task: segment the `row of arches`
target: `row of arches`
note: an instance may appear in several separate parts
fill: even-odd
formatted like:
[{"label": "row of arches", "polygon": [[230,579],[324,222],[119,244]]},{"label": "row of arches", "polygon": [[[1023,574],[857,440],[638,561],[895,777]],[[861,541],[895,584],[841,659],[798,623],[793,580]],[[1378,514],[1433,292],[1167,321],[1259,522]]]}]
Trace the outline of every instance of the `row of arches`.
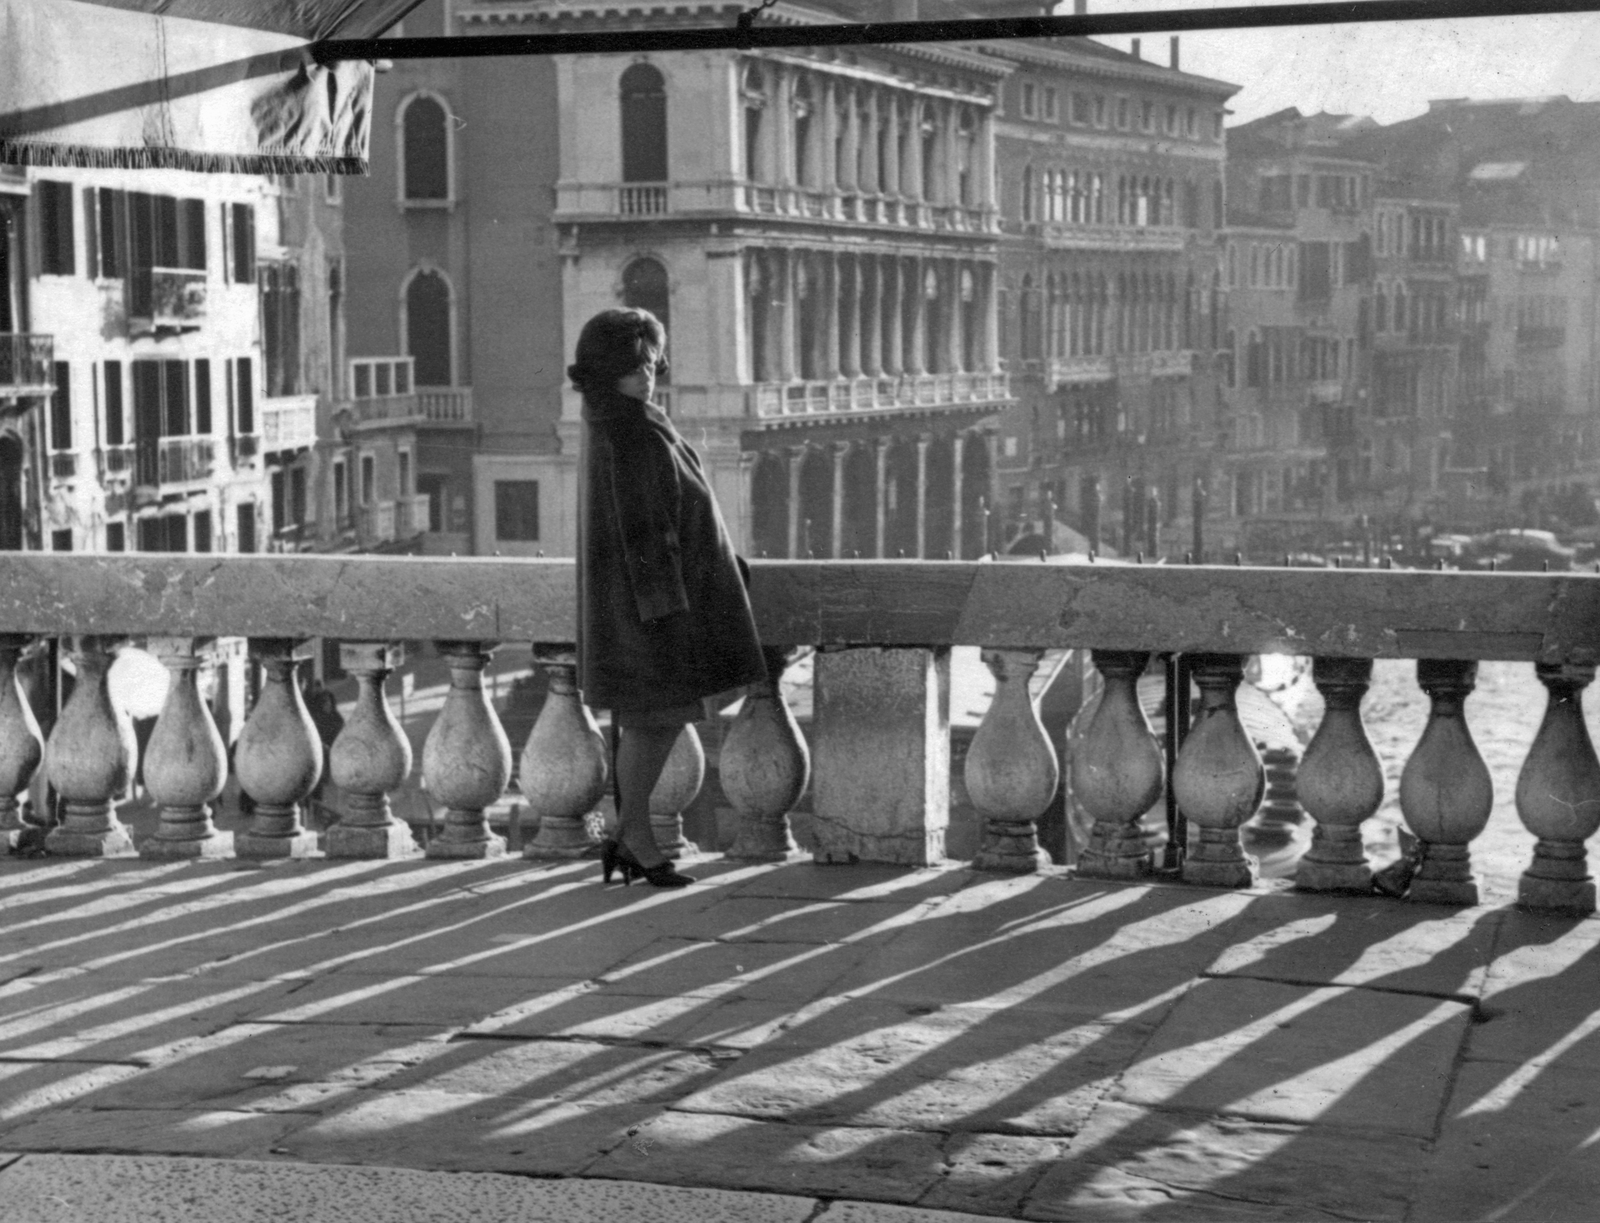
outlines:
[{"label": "row of arches", "polygon": [[1057,168],[1036,169],[1031,163],[1021,170],[1016,215],[1024,222],[1040,221],[1078,225],[1114,225],[1122,227],[1176,227],[1197,228],[1201,225],[1200,184],[1157,176],[1124,174],[1114,176],[1101,171]]},{"label": "row of arches", "polygon": [[858,191],[975,207],[992,203],[987,110],[959,99],[926,97],[909,90],[877,85],[773,61],[750,59],[741,66],[740,89],[743,119],[743,173],[749,181],[823,190]]},{"label": "row of arches", "polygon": [[1020,353],[1024,360],[1190,349],[1205,346],[1209,330],[1209,346],[1216,347],[1216,323],[1220,306],[1220,287],[1214,274],[1209,289],[1204,289],[1193,271],[1148,269],[1136,271],[1091,270],[1024,275],[1012,291],[1017,299]]},{"label": "row of arches", "polygon": [[991,549],[994,465],[992,433],[965,431],[766,448],[757,454],[752,477],[752,545],[757,555],[796,558],[906,557],[911,558],[976,557]]},{"label": "row of arches", "polygon": [[988,325],[994,282],[993,263],[934,254],[905,256],[784,248],[747,248],[742,267],[747,301],[746,322],[752,382],[830,380],[843,377],[933,373],[992,372],[997,366],[996,346]]}]

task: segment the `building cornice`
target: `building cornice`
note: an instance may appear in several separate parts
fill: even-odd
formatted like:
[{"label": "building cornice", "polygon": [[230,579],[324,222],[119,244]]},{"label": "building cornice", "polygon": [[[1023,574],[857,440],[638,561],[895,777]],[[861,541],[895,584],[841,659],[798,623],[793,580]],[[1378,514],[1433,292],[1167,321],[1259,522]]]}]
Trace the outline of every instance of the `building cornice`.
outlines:
[{"label": "building cornice", "polygon": [[[509,0],[505,4],[489,0],[457,0],[452,13],[463,26],[546,24],[568,26],[604,25],[613,28],[619,23],[687,27],[712,25],[733,27],[746,6],[726,3],[697,4],[671,0],[625,0],[608,3],[604,0]],[[874,48],[881,53],[897,54],[967,71],[995,80],[1005,78],[1013,67],[977,50],[957,44],[892,43]],[[790,26],[851,24],[837,15],[782,1],[762,11],[762,20]]]},{"label": "building cornice", "polygon": [[1220,101],[1238,93],[1242,86],[1127,57],[1120,60],[1060,47],[1048,47],[1022,40],[978,43],[989,54],[1004,59],[1037,67],[1047,68],[1171,88],[1178,88],[1215,95]]}]

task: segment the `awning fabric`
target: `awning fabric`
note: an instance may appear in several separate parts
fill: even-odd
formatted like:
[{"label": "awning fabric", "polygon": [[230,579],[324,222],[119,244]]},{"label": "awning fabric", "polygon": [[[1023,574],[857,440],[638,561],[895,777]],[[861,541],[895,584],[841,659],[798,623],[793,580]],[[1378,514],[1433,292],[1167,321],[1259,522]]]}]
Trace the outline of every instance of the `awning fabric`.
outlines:
[{"label": "awning fabric", "polygon": [[248,173],[366,173],[369,147],[373,65],[358,60],[318,66],[306,49],[308,41],[339,33],[349,37],[375,37],[419,0],[0,0],[0,163],[92,167],[160,167]]}]

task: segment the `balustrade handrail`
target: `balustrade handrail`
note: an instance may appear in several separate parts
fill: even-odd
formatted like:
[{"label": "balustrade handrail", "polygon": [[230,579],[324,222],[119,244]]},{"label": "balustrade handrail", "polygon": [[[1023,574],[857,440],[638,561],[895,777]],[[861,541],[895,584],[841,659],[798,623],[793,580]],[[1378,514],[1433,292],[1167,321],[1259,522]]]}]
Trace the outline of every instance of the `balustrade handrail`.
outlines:
[{"label": "balustrade handrail", "polygon": [[[1600,574],[1308,569],[1224,565],[1000,564],[966,561],[753,561],[751,595],[759,629],[767,641],[823,645],[947,645],[1365,657],[1593,662],[1600,657]],[[328,637],[369,640],[460,639],[561,642],[574,639],[574,562],[563,559],[345,556],[245,557],[13,553],[0,557],[0,631],[58,635]]]}]

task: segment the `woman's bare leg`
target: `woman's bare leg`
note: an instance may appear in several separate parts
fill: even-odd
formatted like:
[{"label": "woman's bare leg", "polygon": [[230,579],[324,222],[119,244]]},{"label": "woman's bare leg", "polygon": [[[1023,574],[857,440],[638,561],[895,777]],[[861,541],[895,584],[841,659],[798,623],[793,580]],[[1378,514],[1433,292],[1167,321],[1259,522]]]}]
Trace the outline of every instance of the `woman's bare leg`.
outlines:
[{"label": "woman's bare leg", "polygon": [[649,816],[649,800],[680,732],[678,727],[619,728],[616,761],[619,802],[618,820],[619,824],[618,838],[630,851],[641,866],[648,868],[667,860],[656,843]]}]

